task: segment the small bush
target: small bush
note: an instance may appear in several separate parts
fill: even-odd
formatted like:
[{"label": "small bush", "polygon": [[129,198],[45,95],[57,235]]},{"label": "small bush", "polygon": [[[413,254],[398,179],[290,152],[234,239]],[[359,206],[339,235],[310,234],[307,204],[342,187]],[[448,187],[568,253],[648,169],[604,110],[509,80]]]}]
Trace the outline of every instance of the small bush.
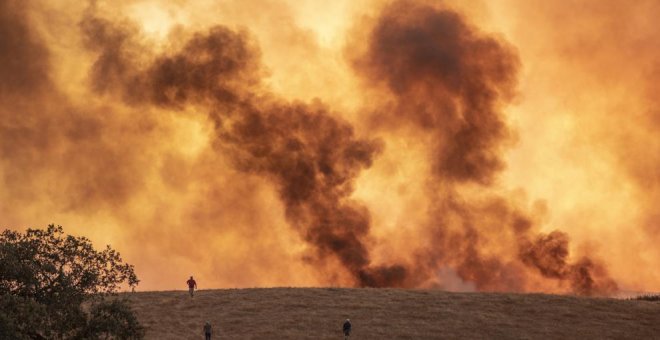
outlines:
[{"label": "small bush", "polygon": [[660,294],[649,294],[645,295],[641,295],[634,298],[633,298],[634,300],[651,301],[660,301]]}]

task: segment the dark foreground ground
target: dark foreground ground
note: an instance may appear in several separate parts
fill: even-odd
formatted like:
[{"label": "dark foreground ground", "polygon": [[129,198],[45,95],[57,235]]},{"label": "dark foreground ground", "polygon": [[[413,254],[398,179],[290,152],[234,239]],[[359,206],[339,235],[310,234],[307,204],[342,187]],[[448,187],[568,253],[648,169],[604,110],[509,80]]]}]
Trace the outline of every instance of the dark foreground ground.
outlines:
[{"label": "dark foreground ground", "polygon": [[203,339],[202,326],[207,319],[215,329],[214,339],[343,339],[341,328],[344,319],[351,318],[354,330],[350,339],[660,339],[660,302],[638,301],[531,294],[455,293],[432,290],[305,288],[202,290],[191,300],[186,291],[127,293],[121,295],[131,301],[147,331],[147,339]]}]

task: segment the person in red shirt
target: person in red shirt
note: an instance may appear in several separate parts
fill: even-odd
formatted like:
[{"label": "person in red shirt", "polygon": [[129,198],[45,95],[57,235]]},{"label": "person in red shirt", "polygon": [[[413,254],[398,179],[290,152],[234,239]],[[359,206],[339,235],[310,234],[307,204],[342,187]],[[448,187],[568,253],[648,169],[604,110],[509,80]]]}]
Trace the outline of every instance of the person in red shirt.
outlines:
[{"label": "person in red shirt", "polygon": [[188,284],[189,292],[192,299],[194,292],[194,291],[197,287],[196,281],[192,278],[194,277],[192,275],[188,281],[187,282],[187,286]]}]

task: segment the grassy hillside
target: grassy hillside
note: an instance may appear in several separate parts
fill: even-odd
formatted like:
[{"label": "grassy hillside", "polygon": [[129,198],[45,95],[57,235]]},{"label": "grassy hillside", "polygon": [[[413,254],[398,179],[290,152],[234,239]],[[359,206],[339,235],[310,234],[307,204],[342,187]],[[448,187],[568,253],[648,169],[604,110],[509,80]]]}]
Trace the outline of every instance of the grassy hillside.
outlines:
[{"label": "grassy hillside", "polygon": [[454,338],[489,339],[660,339],[660,302],[591,298],[530,294],[454,293],[440,291],[389,289],[352,289],[324,288],[316,289],[288,288],[258,289],[201,290],[191,300],[186,291],[127,293],[123,296],[130,300],[147,330],[147,339],[203,339],[202,328],[206,320],[210,320],[216,332],[213,339],[342,339],[341,326],[345,318],[350,318],[354,329],[351,339],[450,339]]}]

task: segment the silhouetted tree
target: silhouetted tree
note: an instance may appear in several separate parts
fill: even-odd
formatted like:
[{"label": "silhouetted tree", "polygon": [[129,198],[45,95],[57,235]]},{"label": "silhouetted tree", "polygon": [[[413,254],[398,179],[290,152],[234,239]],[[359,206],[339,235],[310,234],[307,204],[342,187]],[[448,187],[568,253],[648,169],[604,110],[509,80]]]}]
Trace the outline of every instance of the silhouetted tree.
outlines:
[{"label": "silhouetted tree", "polygon": [[49,225],[47,229],[29,229],[24,233],[6,230],[0,234],[0,335],[13,339],[96,339],[101,338],[138,339],[143,337],[143,330],[126,302],[108,297],[114,294],[123,283],[133,287],[139,282],[131,265],[123,263],[119,253],[107,246],[103,251],[96,251],[88,238],[65,235],[61,226]]}]

